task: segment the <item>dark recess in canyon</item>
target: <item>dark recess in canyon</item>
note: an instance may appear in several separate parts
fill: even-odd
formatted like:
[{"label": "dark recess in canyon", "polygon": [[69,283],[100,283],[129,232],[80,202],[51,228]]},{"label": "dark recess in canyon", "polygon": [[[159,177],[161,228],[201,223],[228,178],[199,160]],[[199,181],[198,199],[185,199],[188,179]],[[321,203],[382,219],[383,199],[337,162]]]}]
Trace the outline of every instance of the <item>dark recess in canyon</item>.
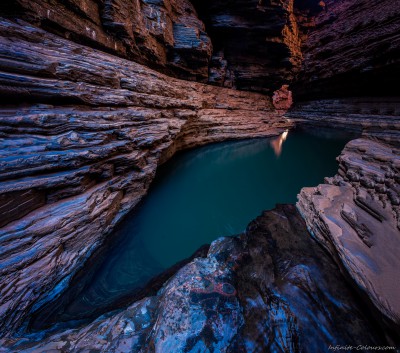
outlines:
[{"label": "dark recess in canyon", "polygon": [[308,14],[318,12],[321,8],[316,1],[283,1],[261,1],[257,0],[243,1],[232,1],[192,0],[199,16],[205,24],[207,32],[213,42],[213,52],[209,69],[209,82],[216,85],[246,90],[265,92],[270,94],[275,90],[292,81],[301,66],[301,40],[307,29],[308,18],[303,25],[294,15],[301,12],[306,19]]},{"label": "dark recess in canyon", "polygon": [[[177,343],[175,353],[201,347],[237,352],[282,349],[291,352],[307,351],[307,341],[322,347],[331,336],[342,343],[354,336],[364,343],[399,345],[400,329],[399,277],[400,227],[400,91],[400,0],[237,0],[6,0],[0,6],[0,352],[12,352],[26,346],[27,351],[40,352],[52,349],[64,352],[85,350],[85,344],[95,351],[160,352],[171,337],[163,334],[164,327],[192,337]],[[264,213],[239,237],[214,241],[206,257],[196,259],[165,277],[165,285],[155,294],[147,291],[118,313],[111,313],[73,331],[62,331],[39,342],[31,342],[26,324],[48,304],[56,301],[71,285],[76,285],[80,272],[109,240],[119,221],[134,209],[145,195],[157,169],[177,151],[218,141],[278,135],[296,125],[350,130],[363,136],[349,143],[338,158],[339,172],[318,186],[302,189],[296,209],[289,205]],[[200,332],[173,320],[174,309],[182,318],[204,314]],[[327,268],[343,287],[324,281],[320,266]],[[317,315],[322,325],[310,334],[304,319],[309,318],[315,324]],[[187,282],[190,290],[184,293],[174,286]],[[293,299],[292,290],[301,292],[302,303]],[[336,307],[335,296],[347,305]],[[288,112],[292,97],[287,88],[293,92],[294,105]],[[285,237],[302,239],[291,244]],[[216,319],[220,325],[216,328],[210,322]]]}]

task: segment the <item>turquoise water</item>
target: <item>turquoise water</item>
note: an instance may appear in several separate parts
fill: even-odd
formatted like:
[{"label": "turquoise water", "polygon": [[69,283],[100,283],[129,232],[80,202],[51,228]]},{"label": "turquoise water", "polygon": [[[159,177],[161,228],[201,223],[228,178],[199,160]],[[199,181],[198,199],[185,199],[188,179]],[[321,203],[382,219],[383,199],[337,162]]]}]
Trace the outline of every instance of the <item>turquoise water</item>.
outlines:
[{"label": "turquoise water", "polygon": [[161,168],[146,197],[139,209],[125,220],[119,230],[118,244],[107,254],[92,280],[83,291],[66,309],[63,316],[73,318],[77,313],[90,312],[91,308],[101,307],[143,285],[151,278],[177,262],[188,257],[202,245],[211,242],[221,236],[231,236],[244,231],[248,223],[264,210],[273,208],[276,203],[295,203],[297,195],[302,187],[315,186],[323,181],[324,176],[333,176],[337,170],[336,158],[340,153],[348,139],[310,135],[303,132],[289,132],[286,139],[282,136],[272,139],[261,139],[221,143],[198,148],[179,154]]}]

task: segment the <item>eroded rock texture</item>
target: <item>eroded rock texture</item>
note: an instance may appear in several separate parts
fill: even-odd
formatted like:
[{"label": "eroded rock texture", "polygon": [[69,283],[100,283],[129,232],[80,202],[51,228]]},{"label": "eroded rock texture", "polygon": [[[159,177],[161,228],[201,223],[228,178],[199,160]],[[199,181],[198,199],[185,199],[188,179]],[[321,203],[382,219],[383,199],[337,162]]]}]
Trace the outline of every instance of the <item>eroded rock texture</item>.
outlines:
[{"label": "eroded rock texture", "polygon": [[140,65],[66,40],[20,21],[0,20],[0,94],[3,105],[0,111],[0,227],[0,317],[0,336],[12,332],[35,310],[43,303],[56,297],[67,286],[72,276],[99,245],[119,220],[136,205],[146,192],[158,165],[167,159],[177,150],[215,141],[236,138],[268,136],[278,134],[291,125],[275,112],[270,99],[259,94],[236,91],[173,79]]},{"label": "eroded rock texture", "polygon": [[221,238],[212,243],[206,258],[197,258],[184,267],[166,283],[156,296],[143,298],[125,310],[101,317],[84,328],[65,331],[49,337],[39,343],[29,342],[22,339],[2,341],[4,353],[17,348],[21,352],[87,352],[186,352],[328,352],[329,345],[343,345],[349,342],[366,345],[382,344],[381,332],[370,323],[358,301],[344,281],[336,265],[309,235],[303,221],[294,206],[279,206],[274,210],[264,213],[250,224],[245,234],[232,238]]},{"label": "eroded rock texture", "polygon": [[165,73],[185,79],[211,83],[226,87],[270,93],[291,81],[300,68],[302,56],[300,48],[308,29],[311,16],[323,9],[317,0],[303,0],[267,1],[249,0],[237,2],[225,1],[155,0],[70,0],[66,1],[34,0],[10,0],[6,3],[0,4],[0,13],[10,18],[22,18],[32,24],[76,42],[96,48],[127,58],[154,68]]},{"label": "eroded rock texture", "polygon": [[348,143],[338,160],[340,165],[338,174],[332,178],[326,178],[325,183],[314,188],[303,188],[297,205],[314,237],[323,245],[351,277],[364,294],[385,317],[390,326],[396,327],[399,333],[400,321],[400,261],[398,256],[400,249],[400,156],[399,149],[366,139],[357,139]]},{"label": "eroded rock texture", "polygon": [[303,47],[303,54],[304,58],[301,73],[293,86],[297,99],[305,100],[320,98],[358,96],[398,96],[398,81],[400,77],[400,0],[385,0],[381,1],[369,0],[327,0],[323,2],[324,9],[315,17]]},{"label": "eroded rock texture", "polygon": [[323,2],[323,10],[317,13],[306,3],[297,16],[299,25],[309,29],[300,31],[308,34],[303,39],[303,63],[299,74],[290,87],[294,95],[295,107],[289,116],[301,124],[327,126],[354,131],[395,144],[400,140],[399,128],[400,106],[398,83],[400,76],[400,1],[344,0],[328,0]]},{"label": "eroded rock texture", "polygon": [[0,12],[11,18],[21,18],[39,27],[81,44],[100,49],[135,61],[185,79],[206,81],[208,77],[208,65],[211,57],[212,47],[211,41],[205,32],[204,24],[199,20],[191,3],[187,0],[79,0],[57,1],[43,0],[10,0],[0,3]]}]

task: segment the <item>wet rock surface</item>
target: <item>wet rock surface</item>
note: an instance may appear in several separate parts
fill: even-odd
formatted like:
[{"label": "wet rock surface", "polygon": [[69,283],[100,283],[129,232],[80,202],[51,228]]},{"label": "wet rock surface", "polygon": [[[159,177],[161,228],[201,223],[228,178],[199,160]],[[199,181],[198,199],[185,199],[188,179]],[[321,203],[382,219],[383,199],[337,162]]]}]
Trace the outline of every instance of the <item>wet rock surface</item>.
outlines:
[{"label": "wet rock surface", "polygon": [[145,194],[159,164],[171,157],[176,150],[228,139],[268,136],[279,134],[292,124],[275,111],[269,98],[255,93],[242,92],[183,81],[169,77],[132,62],[66,40],[23,22],[2,19],[0,23],[0,92],[2,103],[0,110],[0,215],[0,274],[1,278],[0,295],[0,336],[14,331],[34,311],[44,303],[57,297],[67,286],[72,276],[101,244],[120,219],[130,211]]},{"label": "wet rock surface", "polygon": [[314,237],[328,250],[342,268],[353,280],[365,297],[378,309],[387,325],[397,330],[397,338],[400,325],[400,278],[398,254],[400,250],[400,197],[399,178],[400,154],[398,148],[365,139],[357,139],[348,143],[338,160],[340,164],[338,174],[332,178],[326,178],[325,183],[313,188],[303,188],[297,205]]},{"label": "wet rock surface", "polygon": [[245,234],[231,238],[221,238],[212,243],[206,258],[196,258],[167,281],[157,295],[135,302],[127,309],[101,317],[83,328],[65,331],[49,337],[39,343],[21,338],[2,340],[3,351],[38,352],[58,351],[63,352],[178,352],[262,352],[270,351],[301,352],[328,352],[329,345],[348,344],[376,345],[384,343],[381,332],[366,315],[358,299],[346,283],[334,261],[309,235],[304,222],[294,206],[286,205],[264,213],[250,224]]}]

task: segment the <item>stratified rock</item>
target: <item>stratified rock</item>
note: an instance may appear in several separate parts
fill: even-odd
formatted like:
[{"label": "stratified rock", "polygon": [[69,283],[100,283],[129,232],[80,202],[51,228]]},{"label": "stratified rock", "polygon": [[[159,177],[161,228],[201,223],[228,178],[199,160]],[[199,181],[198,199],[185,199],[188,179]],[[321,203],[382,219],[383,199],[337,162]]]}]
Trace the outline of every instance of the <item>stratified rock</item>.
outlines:
[{"label": "stratified rock", "polygon": [[204,25],[197,17],[196,11],[188,0],[87,0],[52,1],[48,0],[10,0],[0,5],[0,14],[4,14],[12,19],[17,18],[26,20],[34,25],[78,43],[118,55],[185,79],[207,81],[208,75],[208,66],[212,51],[212,44],[205,31]]},{"label": "stratified rock", "polygon": [[84,327],[58,333],[39,342],[32,342],[23,338],[2,340],[3,352],[9,352],[16,348],[20,352],[87,352],[187,352],[228,352],[232,353],[249,352],[330,352],[329,347],[346,344],[371,346],[385,343],[380,332],[364,314],[357,298],[352,293],[334,262],[309,235],[304,222],[294,206],[279,206],[274,210],[266,212],[250,224],[245,234],[231,238],[221,238],[213,242],[206,258],[197,258],[184,267],[166,283],[156,296],[144,298],[124,310],[101,317]]},{"label": "stratified rock", "polygon": [[211,142],[229,139],[278,135],[291,125],[276,113],[269,98],[258,94],[230,90],[174,79],[127,60],[76,44],[21,21],[0,20],[0,97],[3,105],[0,110],[0,247],[0,336],[13,332],[36,310],[47,301],[55,299],[68,285],[71,278],[84,264],[86,260],[103,242],[118,221],[138,203],[145,194],[159,164],[164,162],[177,150]]},{"label": "stratified rock", "polygon": [[[326,0],[322,2],[324,10],[314,17],[314,26],[308,26],[310,30],[303,46],[303,61],[301,73],[292,87],[296,100],[314,100],[320,98],[362,96],[398,96],[398,84],[400,77],[400,39],[399,35],[400,21],[400,0],[384,0],[380,1],[370,0]],[[304,23],[309,24],[310,20],[304,19]]]},{"label": "stratified rock", "polygon": [[346,0],[327,0],[319,2],[323,10],[318,12],[309,1],[302,1],[297,4],[296,18],[301,33],[307,33],[302,38],[303,63],[299,74],[290,86],[295,102],[293,109],[286,115],[298,123],[310,126],[333,127],[351,131],[398,145],[400,140],[400,101],[397,88],[400,77],[400,1]]},{"label": "stratified rock", "polygon": [[340,164],[338,173],[335,177],[326,179],[325,183],[314,188],[303,188],[297,205],[314,237],[325,247],[355,282],[358,287],[383,315],[387,322],[400,332],[400,260],[398,255],[400,251],[400,187],[399,183],[400,167],[400,151],[396,148],[366,139],[357,139],[348,143],[338,160]]},{"label": "stratified rock", "polygon": [[354,97],[350,98],[340,98],[299,102],[285,115],[292,119],[298,124],[314,128],[317,127],[327,127],[344,130],[378,139],[395,145],[400,146],[400,97]]}]

